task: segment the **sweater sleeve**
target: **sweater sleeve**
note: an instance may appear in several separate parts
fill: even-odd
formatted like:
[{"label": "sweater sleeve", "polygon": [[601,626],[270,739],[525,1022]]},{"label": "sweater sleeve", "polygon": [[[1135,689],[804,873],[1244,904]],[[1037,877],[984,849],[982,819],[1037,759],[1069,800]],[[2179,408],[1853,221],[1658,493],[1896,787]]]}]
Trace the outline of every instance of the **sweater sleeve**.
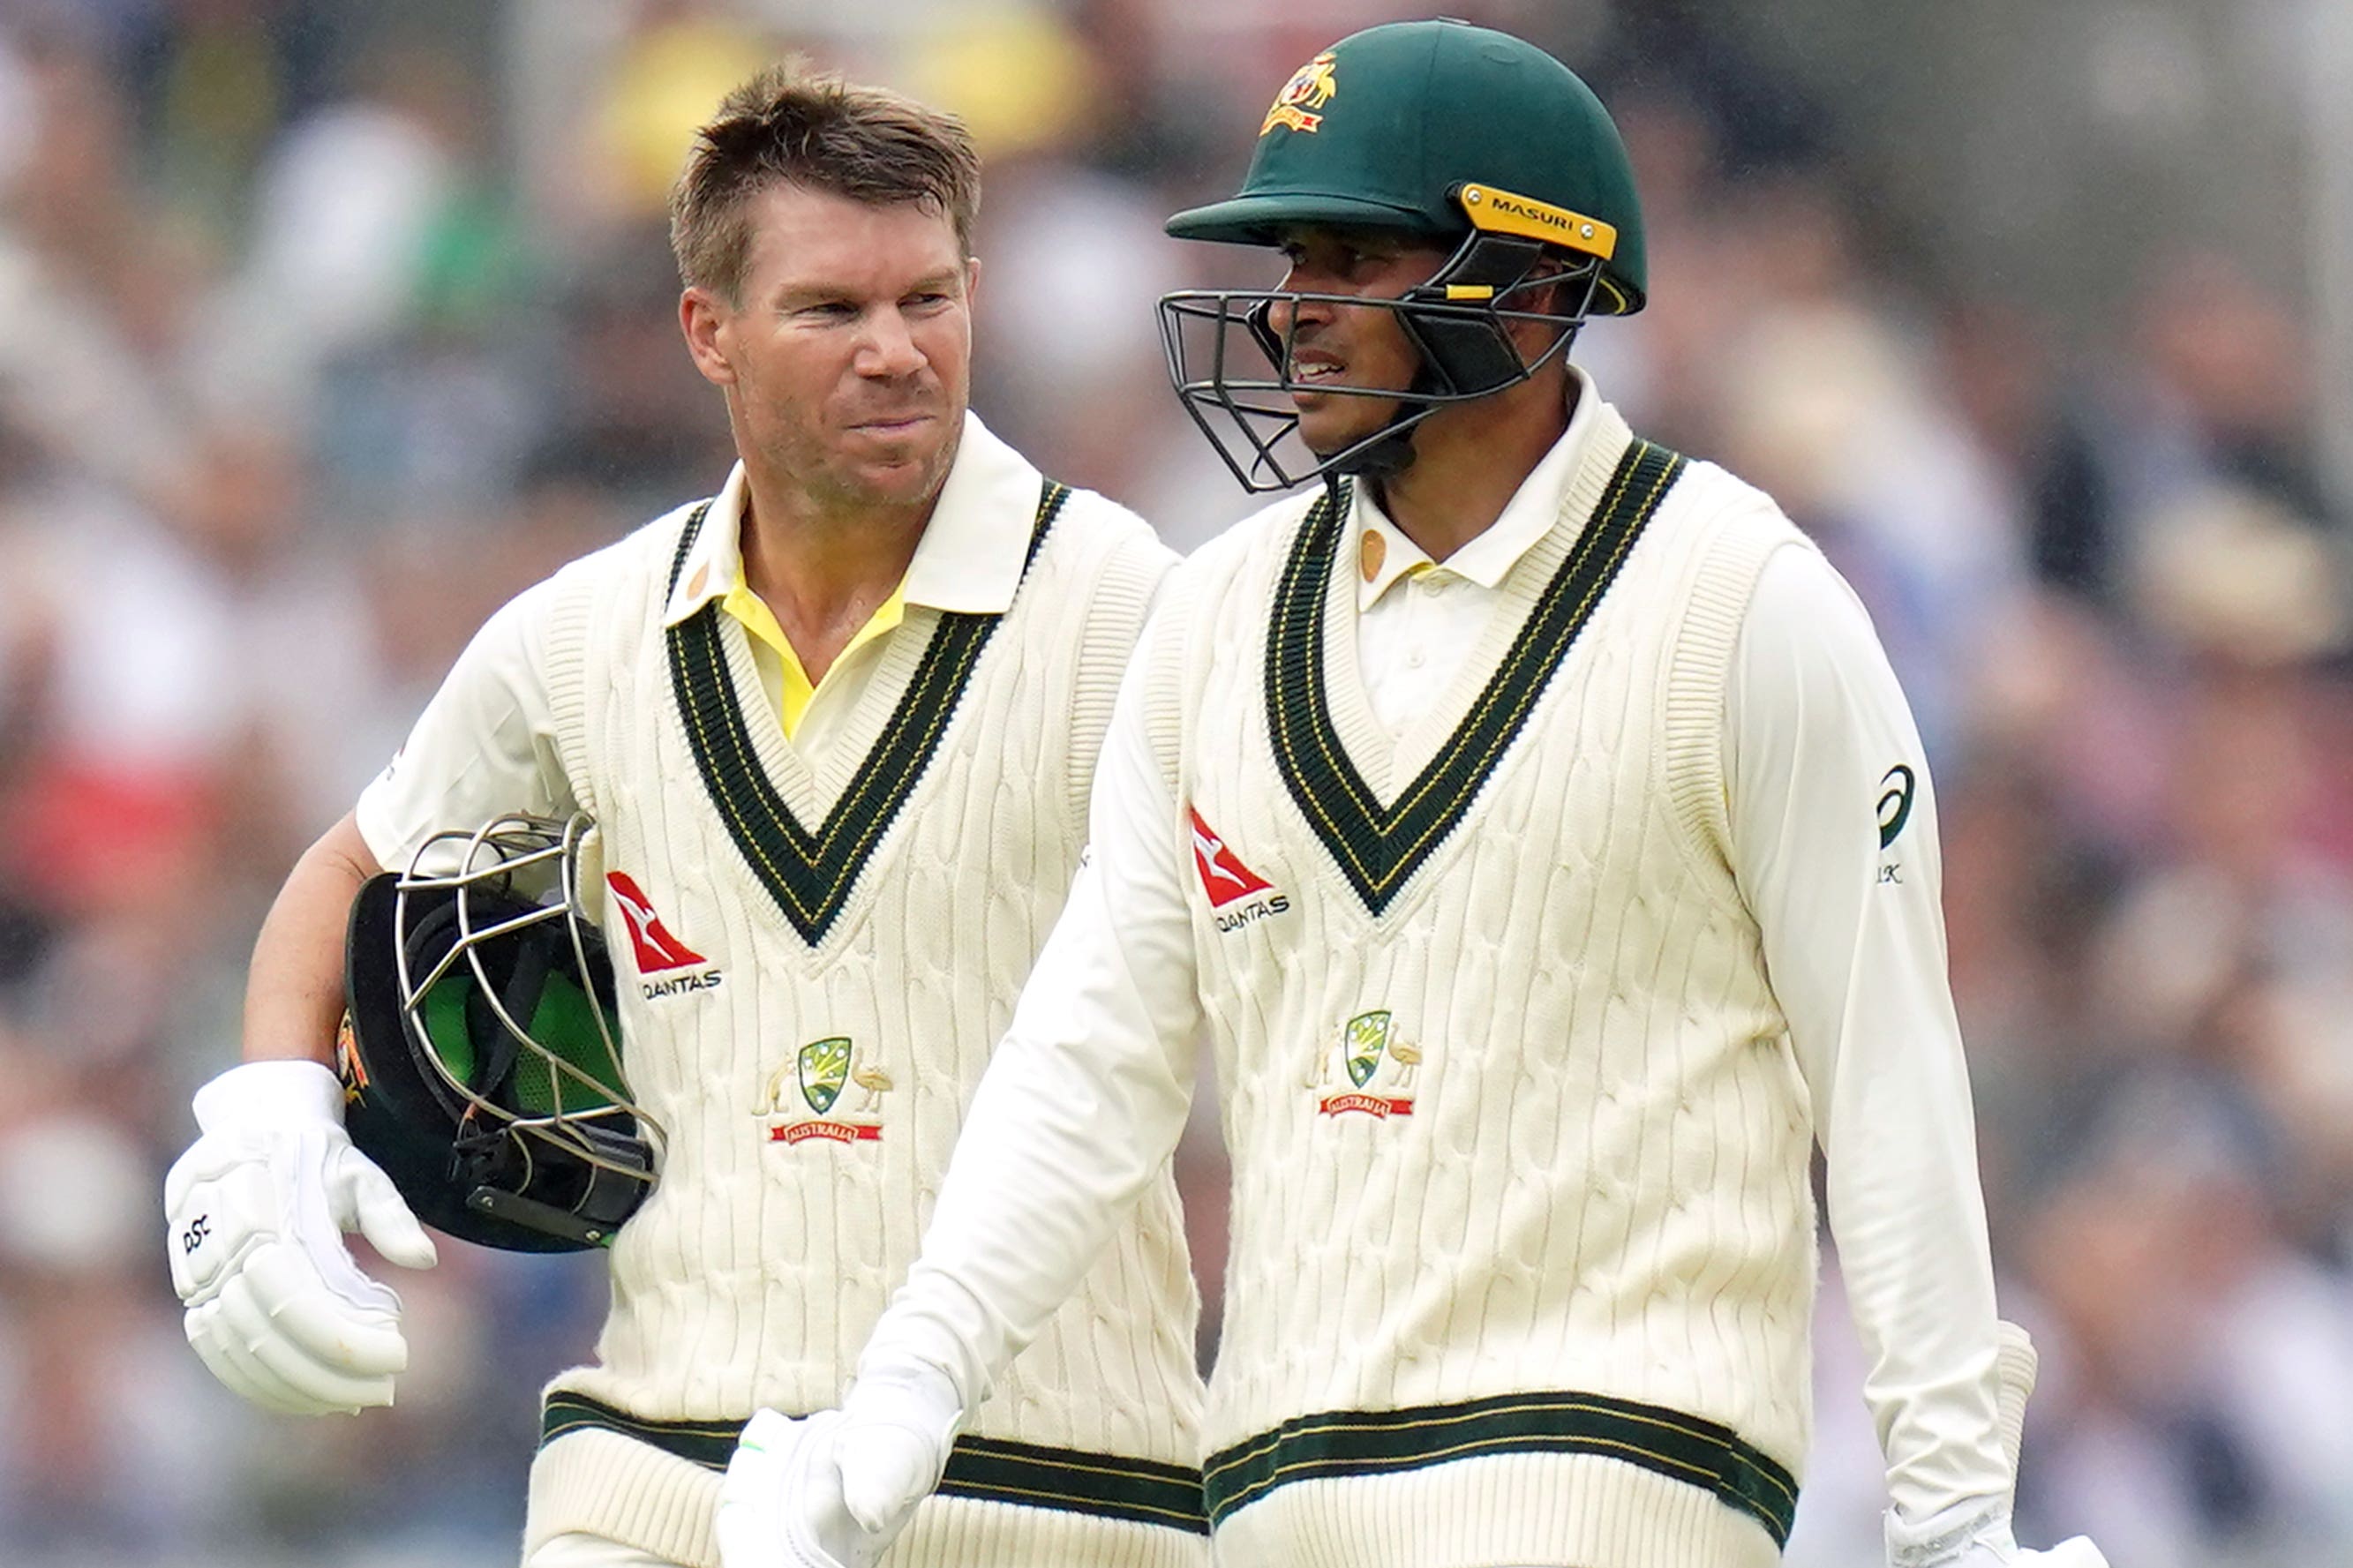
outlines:
[{"label": "sweater sleeve", "polygon": [[1176,558],[1139,522],[1113,546],[1092,584],[1085,610],[1086,623],[1073,689],[1068,736],[1070,766],[1069,820],[1083,826],[1089,814],[1093,778],[1118,689],[1162,582]]},{"label": "sweater sleeve", "polygon": [[426,708],[394,761],[364,790],[354,818],[378,865],[399,869],[438,831],[475,827],[506,812],[565,817],[577,804],[558,752],[547,671],[546,646],[561,579],[549,579],[526,590],[494,614],[475,635]]},{"label": "sweater sleeve", "polygon": [[861,1373],[913,1358],[946,1371],[967,1411],[977,1407],[998,1375],[1078,1285],[1119,1219],[1168,1161],[1185,1124],[1192,1092],[1192,1040],[1199,1020],[1190,920],[1179,871],[1176,799],[1148,721],[1156,685],[1173,685],[1176,672],[1162,626],[1163,609],[1127,673],[1115,701],[1091,799],[1092,844],[1065,909],[1039,959],[969,1110],[919,1258],[860,1357]]},{"label": "sweater sleeve", "polygon": [[2010,1479],[1996,1428],[1997,1333],[1993,1281],[1976,1157],[1970,1091],[1947,975],[1936,808],[1921,742],[1901,690],[1862,605],[1831,567],[1812,549],[1781,548],[1767,562],[1743,622],[1726,695],[1725,737],[1731,864],[1761,931],[1767,970],[1787,1020],[1825,1157],[1829,1218],[1867,1362],[1865,1388],[1886,1462],[1890,1499],[1899,1520],[1915,1521],[2000,1500]]}]

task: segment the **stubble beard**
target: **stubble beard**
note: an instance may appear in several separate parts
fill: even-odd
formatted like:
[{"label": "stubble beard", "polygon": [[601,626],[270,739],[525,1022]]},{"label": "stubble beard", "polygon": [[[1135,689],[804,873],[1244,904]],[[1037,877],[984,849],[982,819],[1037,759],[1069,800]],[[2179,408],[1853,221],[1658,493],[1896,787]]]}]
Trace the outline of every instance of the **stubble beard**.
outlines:
[{"label": "stubble beard", "polygon": [[1299,428],[1300,441],[1319,459],[1327,458],[1377,433],[1397,418],[1402,402],[1398,395],[1385,392],[1377,396],[1325,393],[1324,407],[1317,412],[1338,416],[1344,408],[1349,413],[1344,423],[1336,418],[1325,423],[1324,431],[1313,435],[1303,409]]},{"label": "stubble beard", "polygon": [[928,509],[944,483],[959,448],[962,431],[959,419],[935,448],[878,473],[874,462],[853,457],[844,444],[807,438],[806,432],[780,433],[759,444],[761,454],[770,471],[788,477],[823,512],[861,513]]},{"label": "stubble beard", "polygon": [[845,460],[831,474],[844,506],[863,510],[929,508],[944,486],[957,452],[961,430],[949,430],[930,452],[915,456],[910,463],[892,466],[881,477],[871,477],[871,466]]}]

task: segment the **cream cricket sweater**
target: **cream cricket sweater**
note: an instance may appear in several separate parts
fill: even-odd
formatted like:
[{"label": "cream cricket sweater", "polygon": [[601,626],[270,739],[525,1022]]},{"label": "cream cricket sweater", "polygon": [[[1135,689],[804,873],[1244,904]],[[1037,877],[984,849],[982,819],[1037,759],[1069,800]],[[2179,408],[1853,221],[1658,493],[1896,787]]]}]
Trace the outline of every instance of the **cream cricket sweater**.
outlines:
[{"label": "cream cricket sweater", "polygon": [[[701,512],[670,515],[560,575],[547,618],[546,679],[559,759],[577,802],[599,821],[629,1082],[667,1138],[659,1186],[611,1249],[613,1306],[594,1363],[555,1380],[533,1476],[528,1541],[586,1531],[695,1568],[716,1568],[710,1518],[735,1427],[763,1404],[797,1414],[839,1403],[859,1347],[915,1251],[966,1102],[1077,867],[1089,777],[1118,679],[1166,557],[1139,521],[1094,496],[1035,485],[1037,540],[1018,594],[1002,617],[915,609],[892,640],[828,765],[814,774],[784,740],[739,625],[712,606],[666,627],[665,607]],[[944,1485],[888,1560],[894,1564],[1197,1563],[1207,1556],[1199,1520],[1193,1296],[1173,1184],[1164,1171],[1139,1211],[966,1429]]]},{"label": "cream cricket sweater", "polygon": [[[1768,500],[1721,471],[1639,442],[1596,400],[1550,530],[1501,579],[1504,604],[1441,703],[1394,738],[1373,716],[1356,668],[1356,565],[1346,531],[1321,500],[1278,507],[1195,556],[1175,575],[1124,699],[1152,744],[1108,751],[1096,810],[1097,869],[1082,878],[976,1101],[938,1225],[866,1359],[923,1358],[975,1388],[1056,1296],[1059,1260],[1087,1258],[1099,1224],[1172,1133],[1189,1026],[1210,1028],[1235,1177],[1224,1339],[1208,1400],[1205,1481],[1221,1562],[1283,1568],[1738,1568],[1777,1560],[1808,1435],[1808,1328],[1815,1260],[1808,1096],[1725,847],[1725,688],[1751,590],[1770,553],[1810,547]],[[1176,865],[1140,847],[1116,864],[1105,799],[1174,801]],[[1126,915],[1121,900],[1181,876],[1186,924]],[[1087,1085],[1094,1126],[1046,1107],[1050,1084]],[[1009,1256],[1005,1238],[1018,1226],[1035,1258]],[[1163,974],[1191,979],[1181,1005]]]},{"label": "cream cricket sweater", "polygon": [[1291,901],[1288,922],[1250,917],[1251,897],[1198,905],[1198,991],[1214,1036],[1234,1169],[1231,1268],[1208,1435],[1208,1500],[1235,1561],[1333,1565],[1553,1563],[1669,1568],[1769,1561],[1788,1530],[1808,1427],[1808,1327],[1814,1268],[1810,1114],[1751,921],[1723,853],[1725,680],[1749,591],[1768,553],[1798,537],[1778,512],[1725,474],[1630,439],[1611,414],[1568,479],[1564,517],[1504,578],[1506,605],[1437,710],[1396,738],[1374,718],[1356,670],[1354,542],[1327,508],[1260,534],[1197,594],[1163,726],[1182,800],[1253,879]]}]

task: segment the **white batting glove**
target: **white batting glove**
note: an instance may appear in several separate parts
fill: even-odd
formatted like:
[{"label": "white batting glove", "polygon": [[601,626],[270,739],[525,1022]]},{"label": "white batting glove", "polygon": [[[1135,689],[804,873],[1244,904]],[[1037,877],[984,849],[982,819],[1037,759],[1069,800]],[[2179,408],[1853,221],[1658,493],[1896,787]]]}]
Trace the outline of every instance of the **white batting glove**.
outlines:
[{"label": "white batting glove", "polygon": [[2077,1536],[2044,1552],[2017,1547],[2006,1511],[1983,1521],[1976,1531],[1965,1531],[1957,1538],[1915,1542],[1908,1550],[1900,1543],[1893,1523],[1888,1533],[1891,1568],[2110,1568],[2105,1556],[2086,1537]]},{"label": "white batting glove", "polygon": [[916,1507],[937,1485],[963,1412],[949,1379],[935,1368],[918,1363],[861,1374],[840,1409],[797,1420],[764,1408],[748,1423],[726,1471],[714,1523],[723,1568],[871,1568],[905,1528]]},{"label": "white batting glove", "polygon": [[428,1268],[438,1259],[434,1245],[383,1171],[353,1146],[342,1125],[343,1089],[332,1071],[316,1061],[254,1061],[229,1070],[201,1088],[193,1104],[201,1134],[165,1176],[166,1244],[174,1286],[185,1308],[185,1335],[221,1383],[253,1403],[281,1413],[318,1415],[392,1404],[394,1376],[407,1364],[396,1293],[364,1274],[342,1240],[344,1231],[359,1230],[385,1258],[407,1268]]},{"label": "white batting glove", "polygon": [[2039,1360],[2026,1330],[2006,1320],[1998,1324],[2000,1337],[1997,1414],[1999,1433],[2010,1477],[2010,1491],[1996,1507],[1956,1524],[1948,1514],[1918,1526],[1905,1526],[1891,1510],[1885,1521],[1889,1568],[2110,1568],[2105,1557],[2088,1539],[2078,1535],[2047,1551],[2024,1550],[2016,1544],[2011,1521],[2025,1409],[2035,1384]]}]

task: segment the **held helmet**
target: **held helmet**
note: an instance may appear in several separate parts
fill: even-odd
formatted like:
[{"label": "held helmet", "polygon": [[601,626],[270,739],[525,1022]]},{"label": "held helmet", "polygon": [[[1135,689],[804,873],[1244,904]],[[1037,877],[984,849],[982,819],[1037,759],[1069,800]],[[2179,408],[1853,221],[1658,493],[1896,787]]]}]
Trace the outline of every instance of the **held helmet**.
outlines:
[{"label": "held helmet", "polygon": [[579,814],[565,822],[514,815],[429,840],[405,872],[377,875],[363,886],[352,908],[346,952],[346,1015],[336,1055],[346,1094],[346,1127],[356,1147],[383,1167],[423,1222],[463,1240],[512,1251],[567,1251],[607,1245],[654,1184],[660,1131],[626,1090],[610,961],[580,901],[582,853],[595,825]]},{"label": "held helmet", "polygon": [[[1559,60],[1508,35],[1449,19],[1378,26],[1339,41],[1293,74],[1268,110],[1242,188],[1230,199],[1176,214],[1165,226],[1176,237],[1273,247],[1302,226],[1392,230],[1455,249],[1430,278],[1395,300],[1282,290],[1183,290],[1162,297],[1159,314],[1170,376],[1187,409],[1247,490],[1274,489],[1344,472],[1395,472],[1411,460],[1410,428],[1441,405],[1488,396],[1524,381],[1567,346],[1588,314],[1630,315],[1644,304],[1646,275],[1642,225],[1630,163],[1612,121],[1590,89]],[[1315,392],[1400,400],[1399,415],[1376,435],[1309,465],[1275,448],[1296,427],[1290,332],[1273,331],[1271,308],[1280,300],[1391,309],[1422,361],[1421,374],[1403,392],[1318,384]],[[1514,320],[1542,321],[1556,331],[1552,342],[1530,361],[1505,331]],[[1547,311],[1513,305],[1548,284],[1563,285]],[[1250,363],[1229,363],[1234,327],[1252,344]]]}]

